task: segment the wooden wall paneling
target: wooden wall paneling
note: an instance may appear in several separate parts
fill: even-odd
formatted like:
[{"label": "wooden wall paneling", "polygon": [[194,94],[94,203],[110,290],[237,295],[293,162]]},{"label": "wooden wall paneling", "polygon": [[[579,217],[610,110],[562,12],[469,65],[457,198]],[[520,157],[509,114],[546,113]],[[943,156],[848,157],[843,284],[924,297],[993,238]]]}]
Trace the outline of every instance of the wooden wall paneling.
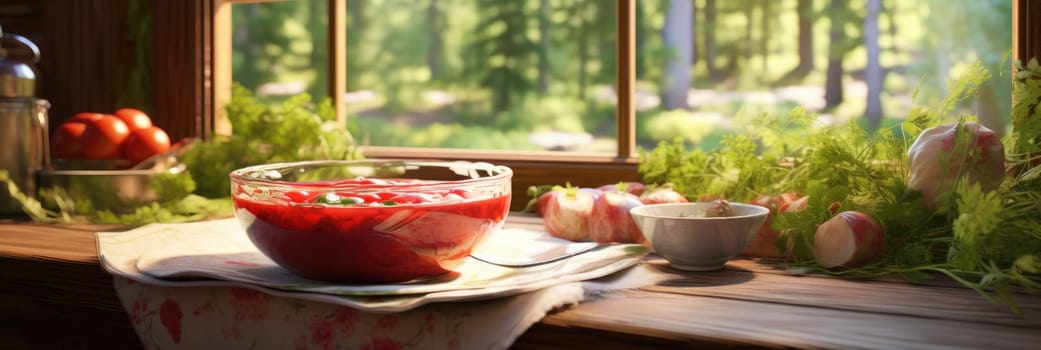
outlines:
[{"label": "wooden wall paneling", "polygon": [[1015,0],[1013,8],[1013,48],[1015,58],[1025,62],[1032,58],[1037,58],[1041,61],[1041,0]]},{"label": "wooden wall paneling", "polygon": [[40,10],[41,31],[38,36],[28,35],[35,38],[41,52],[41,59],[38,64],[40,96],[51,102],[50,114],[51,128],[75,113],[89,111],[112,112],[120,84],[118,80],[119,71],[126,68],[131,59],[125,30],[126,0],[84,0],[78,1],[44,0],[35,2]]},{"label": "wooden wall paneling", "polygon": [[43,29],[44,25],[42,21],[41,7],[39,2],[35,1],[21,0],[10,0],[0,3],[0,25],[5,33],[14,33],[24,36],[38,45],[42,40]]},{"label": "wooden wall paneling", "polygon": [[185,137],[206,136],[213,130],[214,114],[213,71],[213,22],[214,0],[194,0],[174,1],[152,0],[153,26],[153,49],[151,70],[154,106],[153,117],[158,125],[164,128],[174,141]]}]

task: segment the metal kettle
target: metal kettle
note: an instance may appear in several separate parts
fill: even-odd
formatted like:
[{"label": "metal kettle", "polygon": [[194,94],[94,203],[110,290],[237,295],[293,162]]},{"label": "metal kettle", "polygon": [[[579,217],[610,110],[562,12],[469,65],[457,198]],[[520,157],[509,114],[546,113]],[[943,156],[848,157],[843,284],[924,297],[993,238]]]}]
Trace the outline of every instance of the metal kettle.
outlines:
[{"label": "metal kettle", "polygon": [[[51,105],[46,101],[35,97],[36,85],[36,73],[32,64],[38,63],[40,55],[38,47],[31,41],[19,35],[4,32],[0,28],[0,169],[6,170],[10,178],[22,192],[35,199],[37,191],[37,172],[49,163],[47,111]],[[6,186],[1,186],[0,191],[0,215],[9,215],[21,213],[21,204],[10,196]],[[11,59],[8,55],[8,44],[14,44],[15,48],[31,54],[29,61]]]}]

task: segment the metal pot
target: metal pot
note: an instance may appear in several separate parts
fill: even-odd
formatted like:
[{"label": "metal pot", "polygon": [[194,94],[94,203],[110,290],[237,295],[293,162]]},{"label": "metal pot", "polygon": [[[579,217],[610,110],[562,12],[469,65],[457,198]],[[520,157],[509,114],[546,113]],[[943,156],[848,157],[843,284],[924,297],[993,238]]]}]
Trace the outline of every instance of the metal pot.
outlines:
[{"label": "metal pot", "polygon": [[[39,59],[39,48],[31,41],[17,34],[4,33],[0,29],[0,168],[8,172],[11,179],[23,193],[30,197],[36,198],[37,188],[36,178],[38,172],[49,163],[47,112],[50,105],[47,101],[35,97],[36,83],[36,74],[33,66]],[[21,213],[21,205],[9,195],[7,190],[4,186],[0,191],[0,216]],[[18,45],[20,49],[30,52],[32,56],[29,63],[8,58],[7,50],[4,46],[9,44]]]}]

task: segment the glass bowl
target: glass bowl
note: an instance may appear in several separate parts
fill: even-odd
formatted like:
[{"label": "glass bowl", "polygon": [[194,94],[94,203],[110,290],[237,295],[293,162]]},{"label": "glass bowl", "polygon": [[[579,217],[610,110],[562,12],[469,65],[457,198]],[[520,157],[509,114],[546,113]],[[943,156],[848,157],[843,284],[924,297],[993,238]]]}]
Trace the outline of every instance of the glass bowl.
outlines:
[{"label": "glass bowl", "polygon": [[237,169],[230,174],[232,199],[236,216],[254,245],[277,264],[305,278],[336,283],[396,283],[444,275],[463,262],[488,233],[501,227],[509,211],[512,172],[511,168],[485,163],[458,161],[384,160],[333,161],[329,160],[262,165]]}]

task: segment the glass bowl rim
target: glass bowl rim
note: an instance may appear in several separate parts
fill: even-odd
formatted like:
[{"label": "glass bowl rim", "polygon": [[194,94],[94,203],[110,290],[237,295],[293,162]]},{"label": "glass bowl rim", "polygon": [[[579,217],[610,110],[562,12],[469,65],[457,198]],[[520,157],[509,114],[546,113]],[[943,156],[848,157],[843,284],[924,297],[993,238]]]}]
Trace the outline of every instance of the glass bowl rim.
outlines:
[{"label": "glass bowl rim", "polygon": [[[513,172],[511,168],[486,162],[479,162],[460,160],[417,159],[358,159],[356,160],[314,160],[253,165],[234,170],[228,175],[233,183],[241,183],[256,186],[266,186],[299,190],[304,189],[337,190],[356,189],[360,188],[371,189],[391,188],[396,189],[435,189],[463,185],[488,185],[512,178]],[[282,170],[308,166],[319,167],[327,167],[361,165],[365,164],[382,165],[420,166],[450,168],[454,165],[468,167],[472,170],[481,170],[490,172],[491,176],[472,178],[463,178],[456,180],[430,180],[415,184],[338,184],[324,184],[320,186],[311,183],[259,178],[246,175],[251,173]]]}]

